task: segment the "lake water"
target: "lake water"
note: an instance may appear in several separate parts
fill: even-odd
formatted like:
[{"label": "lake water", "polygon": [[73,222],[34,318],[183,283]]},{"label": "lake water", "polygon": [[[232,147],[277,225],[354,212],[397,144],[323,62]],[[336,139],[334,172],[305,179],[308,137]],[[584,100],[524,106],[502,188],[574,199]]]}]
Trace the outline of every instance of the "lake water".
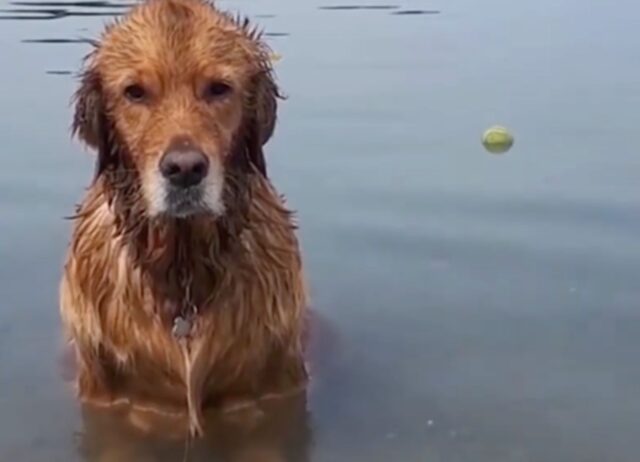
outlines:
[{"label": "lake water", "polygon": [[[299,462],[636,462],[640,457],[640,133],[637,114],[640,109],[640,4],[634,0],[485,0],[395,0],[391,3],[341,4],[339,0],[220,0],[219,5],[249,14],[270,33],[268,41],[284,57],[277,65],[278,79],[289,99],[281,105],[279,127],[267,150],[272,177],[298,214],[314,309],[321,320],[315,374],[306,403],[291,403],[246,431],[226,426],[192,448],[191,461]],[[89,183],[93,157],[70,139],[71,100],[81,59],[89,48],[81,39],[96,37],[109,15],[122,11],[125,4],[98,2],[1,2],[0,25],[0,462],[181,461],[183,446],[134,436],[106,414],[82,413],[61,373],[57,287],[70,224],[65,220]],[[482,131],[496,122],[512,128],[517,140],[505,155],[489,155],[479,143]]]}]

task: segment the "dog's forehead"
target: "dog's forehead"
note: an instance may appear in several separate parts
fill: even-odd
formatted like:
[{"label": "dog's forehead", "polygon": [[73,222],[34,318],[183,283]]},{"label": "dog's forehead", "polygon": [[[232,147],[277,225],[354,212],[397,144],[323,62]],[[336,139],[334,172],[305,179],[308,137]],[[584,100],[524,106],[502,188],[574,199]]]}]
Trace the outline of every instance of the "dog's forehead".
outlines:
[{"label": "dog's forehead", "polygon": [[135,8],[124,18],[106,29],[97,52],[97,59],[116,72],[118,68],[151,65],[157,67],[168,66],[175,68],[191,69],[195,66],[206,66],[212,64],[234,67],[237,73],[251,72],[255,63],[260,62],[261,46],[248,30],[240,25],[229,16],[215,9],[203,0],[152,0]]}]

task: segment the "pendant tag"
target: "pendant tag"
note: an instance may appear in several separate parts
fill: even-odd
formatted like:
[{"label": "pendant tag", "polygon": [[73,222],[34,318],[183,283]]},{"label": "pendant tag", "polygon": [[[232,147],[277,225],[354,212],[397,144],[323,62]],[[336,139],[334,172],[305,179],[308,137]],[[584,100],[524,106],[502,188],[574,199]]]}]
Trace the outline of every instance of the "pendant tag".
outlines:
[{"label": "pendant tag", "polygon": [[177,339],[181,340],[186,338],[191,335],[192,327],[192,322],[189,320],[179,316],[175,318],[173,326],[172,333]]}]

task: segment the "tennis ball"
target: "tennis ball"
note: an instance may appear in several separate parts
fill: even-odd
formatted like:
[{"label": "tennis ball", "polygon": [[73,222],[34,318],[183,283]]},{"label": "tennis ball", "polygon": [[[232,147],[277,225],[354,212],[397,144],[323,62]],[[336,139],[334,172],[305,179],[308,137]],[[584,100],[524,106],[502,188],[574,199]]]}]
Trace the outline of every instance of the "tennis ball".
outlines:
[{"label": "tennis ball", "polygon": [[493,126],[485,131],[482,138],[482,142],[486,150],[495,154],[501,154],[506,152],[513,146],[514,138],[505,127],[499,126]]}]

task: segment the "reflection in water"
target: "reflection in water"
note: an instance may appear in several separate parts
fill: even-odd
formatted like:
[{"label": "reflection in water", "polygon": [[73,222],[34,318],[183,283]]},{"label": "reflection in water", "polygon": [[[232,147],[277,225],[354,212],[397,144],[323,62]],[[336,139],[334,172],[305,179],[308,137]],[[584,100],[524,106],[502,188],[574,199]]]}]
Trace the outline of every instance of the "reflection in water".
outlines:
[{"label": "reflection in water", "polygon": [[88,462],[141,462],[162,460],[200,462],[219,460],[227,462],[309,462],[312,436],[309,414],[306,407],[306,396],[302,394],[288,399],[268,401],[261,404],[259,413],[255,410],[245,412],[241,411],[207,419],[207,433],[203,438],[190,442],[188,449],[186,440],[181,437],[170,439],[133,429],[124,423],[124,417],[115,411],[109,412],[102,409],[95,411],[85,407],[82,414],[84,429],[79,438],[77,450],[82,460]]}]

